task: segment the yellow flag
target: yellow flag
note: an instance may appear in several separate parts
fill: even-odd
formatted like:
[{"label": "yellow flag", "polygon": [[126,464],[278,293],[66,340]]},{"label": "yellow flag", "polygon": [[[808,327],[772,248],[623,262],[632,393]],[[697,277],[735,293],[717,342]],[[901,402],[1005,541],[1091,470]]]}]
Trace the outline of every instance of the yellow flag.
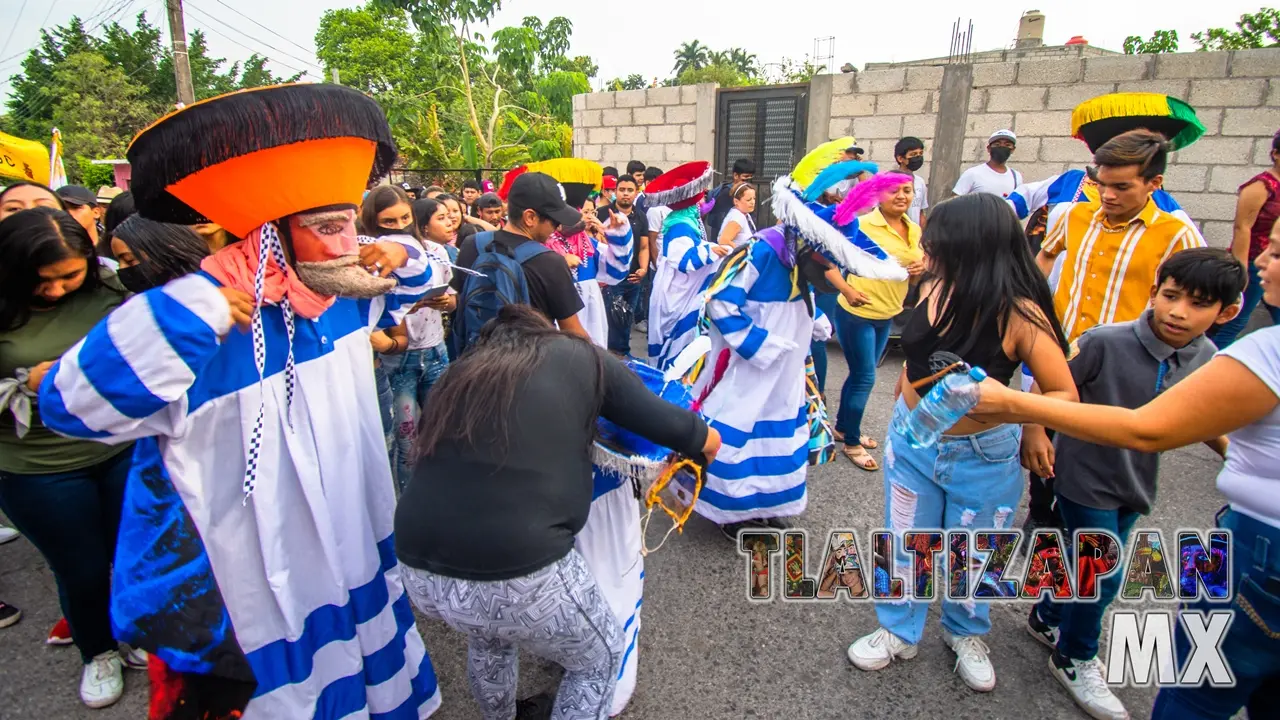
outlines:
[{"label": "yellow flag", "polygon": [[40,143],[0,133],[0,177],[25,180],[46,184],[49,180],[49,164],[45,147]]}]

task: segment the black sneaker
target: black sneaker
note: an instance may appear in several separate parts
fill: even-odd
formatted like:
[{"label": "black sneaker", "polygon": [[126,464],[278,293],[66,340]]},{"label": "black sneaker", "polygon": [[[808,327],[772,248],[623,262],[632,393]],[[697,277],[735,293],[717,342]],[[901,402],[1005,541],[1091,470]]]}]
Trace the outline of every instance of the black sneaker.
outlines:
[{"label": "black sneaker", "polygon": [[763,520],[755,519],[718,525],[721,531],[728,539],[736,542],[740,530],[768,528],[773,527]]},{"label": "black sneaker", "polygon": [[1060,633],[1059,629],[1048,625],[1040,619],[1036,606],[1033,605],[1028,616],[1027,629],[1028,633],[1040,643],[1052,649],[1056,648]]},{"label": "black sneaker", "polygon": [[793,526],[787,517],[774,517],[772,518],[768,518],[763,521],[765,526],[776,529],[785,530],[791,529]]},{"label": "black sneaker", "polygon": [[19,609],[0,600],[0,628],[8,627],[17,623],[21,618],[22,614]]},{"label": "black sneaker", "polygon": [[549,720],[552,714],[555,699],[553,693],[545,692],[522,700],[517,700],[516,713],[516,720]]}]

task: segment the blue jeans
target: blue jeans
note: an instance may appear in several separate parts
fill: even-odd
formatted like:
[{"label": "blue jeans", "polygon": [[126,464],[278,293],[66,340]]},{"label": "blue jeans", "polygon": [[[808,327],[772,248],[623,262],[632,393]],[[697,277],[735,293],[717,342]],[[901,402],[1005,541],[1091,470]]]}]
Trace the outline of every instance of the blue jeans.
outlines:
[{"label": "blue jeans", "polygon": [[648,309],[651,296],[653,271],[651,270],[644,276],[639,284],[640,290],[633,305],[633,316],[636,323],[647,320],[648,316]]},{"label": "blue jeans", "polygon": [[[1098,597],[1096,601],[1074,602],[1056,601],[1046,594],[1037,605],[1037,615],[1047,625],[1060,628],[1060,637],[1056,647],[1061,656],[1074,660],[1089,660],[1097,655],[1103,615],[1123,584],[1124,575],[1121,569],[1098,581]],[[1101,529],[1111,532],[1120,539],[1121,547],[1120,557],[1124,557],[1130,531],[1141,513],[1126,509],[1098,509],[1085,506],[1058,495],[1056,499],[1058,513],[1069,556],[1074,560],[1073,533],[1077,530]]]},{"label": "blue jeans", "polygon": [[1252,314],[1258,304],[1262,302],[1269,314],[1273,325],[1280,324],[1280,308],[1271,306],[1262,301],[1263,289],[1260,284],[1259,271],[1255,264],[1251,262],[1248,269],[1248,283],[1244,292],[1244,298],[1240,313],[1236,318],[1211,331],[1210,337],[1219,348],[1225,348],[1232,344],[1247,325]]},{"label": "blue jeans", "polygon": [[876,379],[877,363],[888,342],[891,320],[868,320],[852,314],[838,307],[832,317],[838,341],[843,351],[849,370],[841,392],[840,403],[836,419],[835,430],[845,436],[847,445],[858,445],[862,434],[861,424],[865,409]]},{"label": "blue jeans", "polygon": [[[902,549],[901,532],[913,529],[976,530],[1008,528],[1025,487],[1020,462],[1021,427],[1010,423],[970,436],[943,436],[936,445],[920,449],[911,448],[905,437],[894,432],[892,423],[885,443],[885,522],[897,535],[896,575],[904,579],[906,599],[878,601],[874,604],[880,625],[908,643],[917,644],[922,636],[931,602],[910,599],[911,559]],[[955,601],[946,599],[940,572],[935,575],[935,597],[942,596],[941,624],[955,636],[984,635],[990,631],[989,603],[983,600]],[[909,411],[901,397],[894,406],[894,419],[905,418]]]},{"label": "blue jeans", "polygon": [[[379,404],[379,408],[387,451],[390,453],[394,445],[394,427],[393,396],[390,384],[389,376],[384,366],[380,364],[374,370],[376,389]],[[380,363],[385,363],[385,358],[379,355],[378,359]]]},{"label": "blue jeans", "polygon": [[0,472],[0,508],[14,525],[36,547],[50,567],[56,581],[61,609],[70,626],[72,637],[85,663],[97,655],[118,648],[109,622],[111,572],[125,491],[133,453],[131,444],[110,458],[89,467],[69,472],[32,475]]},{"label": "blue jeans", "polygon": [[[1268,638],[1261,627],[1243,610],[1241,600],[1246,601],[1271,632],[1280,632],[1280,594],[1275,587],[1280,581],[1280,529],[1229,509],[1219,513],[1217,527],[1232,530],[1232,583],[1236,598],[1231,605],[1200,600],[1183,607],[1188,610],[1210,611],[1231,608],[1236,615],[1219,647],[1237,681],[1234,688],[1214,688],[1206,684],[1198,688],[1168,687],[1159,692],[1152,712],[1152,720],[1227,720],[1248,704],[1251,718],[1274,717],[1275,697],[1275,683],[1280,677],[1280,641]],[[1175,635],[1177,667],[1181,668],[1189,654],[1190,644],[1179,622]]]},{"label": "blue jeans", "polygon": [[[819,392],[824,394],[828,365],[828,350],[826,341],[811,341],[811,351]],[[818,293],[814,293],[816,307],[822,310],[834,327],[834,316],[837,311],[838,303],[836,294]]]},{"label": "blue jeans", "polygon": [[398,490],[403,491],[413,474],[415,461],[413,452],[418,433],[418,424],[430,389],[445,371],[449,363],[445,346],[441,344],[421,350],[411,350],[401,354],[382,356],[383,368],[387,373],[392,394],[394,440],[389,452],[393,472]]},{"label": "blue jeans", "polygon": [[608,350],[623,355],[629,355],[631,350],[631,336],[635,318],[635,306],[640,296],[641,287],[639,283],[631,283],[625,280],[615,285],[603,287],[602,292],[608,324]]}]

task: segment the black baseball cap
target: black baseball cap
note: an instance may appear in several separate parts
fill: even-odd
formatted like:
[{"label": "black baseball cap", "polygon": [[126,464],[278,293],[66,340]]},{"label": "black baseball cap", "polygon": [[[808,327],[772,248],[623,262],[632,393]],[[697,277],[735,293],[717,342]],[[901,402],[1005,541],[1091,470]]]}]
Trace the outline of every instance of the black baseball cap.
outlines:
[{"label": "black baseball cap", "polygon": [[61,198],[64,203],[78,206],[82,206],[86,205],[93,206],[98,204],[98,200],[95,194],[85,187],[77,185],[65,185],[56,190],[56,194]]},{"label": "black baseball cap", "polygon": [[515,179],[508,195],[508,204],[518,209],[531,209],[564,227],[576,225],[581,219],[581,213],[568,205],[565,199],[564,189],[549,175],[536,172],[525,172]]}]

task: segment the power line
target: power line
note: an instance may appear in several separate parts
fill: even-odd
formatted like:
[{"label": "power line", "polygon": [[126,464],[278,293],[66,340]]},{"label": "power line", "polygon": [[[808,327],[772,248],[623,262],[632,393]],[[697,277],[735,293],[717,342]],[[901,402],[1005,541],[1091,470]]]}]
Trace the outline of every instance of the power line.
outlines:
[{"label": "power line", "polygon": [[[260,54],[257,50],[242,43],[211,27],[206,27],[205,29],[232,43],[253,53]],[[278,60],[273,61],[289,69],[305,75],[310,74],[309,70],[298,68]]]},{"label": "power line", "polygon": [[27,4],[27,0],[23,0],[23,2],[14,21],[9,34],[4,44],[3,48],[0,48],[0,54],[6,51],[15,33],[20,20]]},{"label": "power line", "polygon": [[[243,31],[211,15],[206,11],[186,0],[185,4],[187,8],[197,11],[199,15],[208,20],[215,22],[236,32],[248,39],[268,48],[279,54],[315,69],[323,74],[323,68],[316,64],[289,54],[261,40],[249,35]],[[236,43],[253,51],[257,51],[240,43]],[[280,64],[291,67],[282,62]],[[297,67],[292,69],[301,71]]]},{"label": "power line", "polygon": [[282,39],[307,53],[314,53],[315,49],[302,46],[289,38],[264,25],[228,4],[222,0],[217,0],[217,2],[261,28]]}]

